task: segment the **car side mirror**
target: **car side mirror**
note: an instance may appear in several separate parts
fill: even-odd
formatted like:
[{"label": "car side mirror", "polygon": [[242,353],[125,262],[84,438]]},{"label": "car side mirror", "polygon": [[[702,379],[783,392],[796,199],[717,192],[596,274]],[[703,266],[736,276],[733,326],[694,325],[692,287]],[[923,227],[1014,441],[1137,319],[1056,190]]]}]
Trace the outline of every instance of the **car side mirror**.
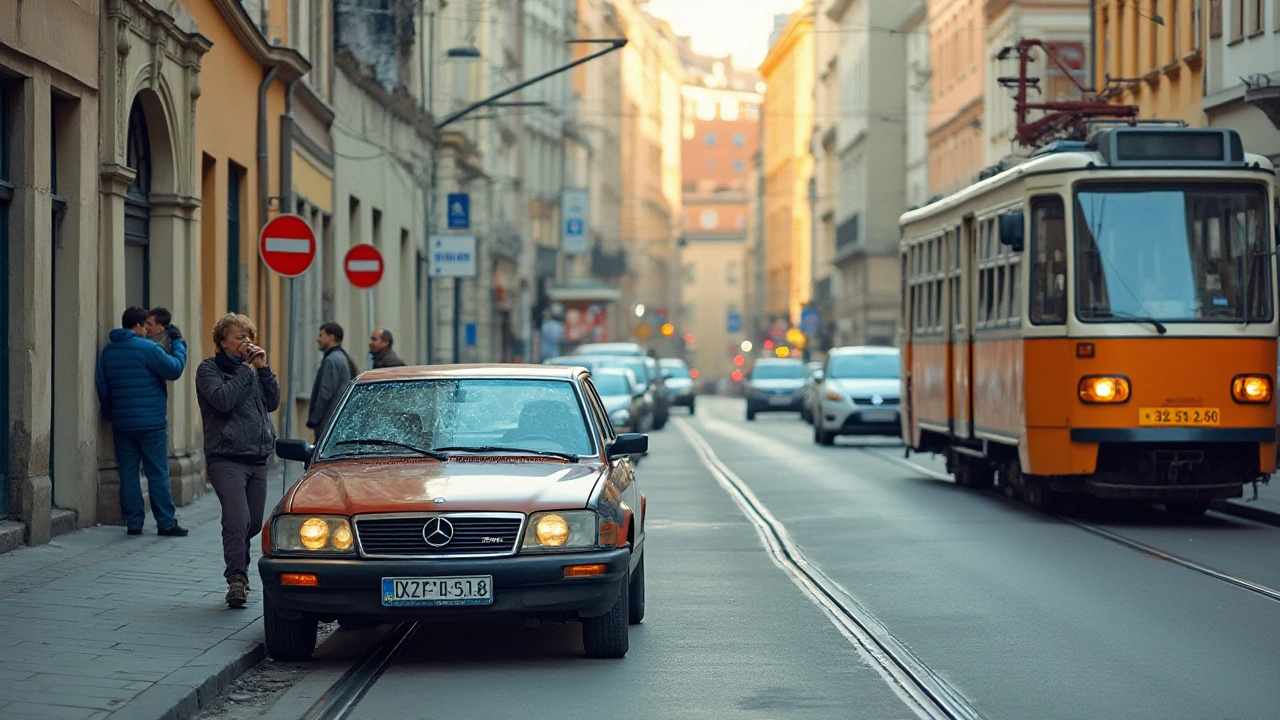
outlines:
[{"label": "car side mirror", "polygon": [[999,216],[999,239],[1001,244],[1010,246],[1013,251],[1020,252],[1024,249],[1024,214],[1020,212],[1011,212]]},{"label": "car side mirror", "polygon": [[825,373],[821,370],[819,370],[814,372],[814,378],[816,383],[820,383],[824,381],[825,377]]},{"label": "car side mirror", "polygon": [[648,449],[648,438],[647,434],[631,433],[625,433],[617,436],[614,442],[609,444],[607,452],[610,460],[626,456],[645,453]]},{"label": "car side mirror", "polygon": [[310,442],[302,439],[278,439],[275,447],[277,456],[285,460],[289,460],[306,463],[310,462],[312,453],[314,449]]}]

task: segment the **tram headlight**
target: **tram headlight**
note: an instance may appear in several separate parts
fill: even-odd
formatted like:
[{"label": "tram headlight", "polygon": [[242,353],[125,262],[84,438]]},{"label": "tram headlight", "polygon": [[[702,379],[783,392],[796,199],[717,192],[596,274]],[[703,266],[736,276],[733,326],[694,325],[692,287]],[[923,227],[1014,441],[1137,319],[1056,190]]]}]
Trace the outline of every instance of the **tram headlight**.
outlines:
[{"label": "tram headlight", "polygon": [[1273,391],[1272,381],[1270,377],[1265,375],[1239,375],[1232,379],[1232,395],[1237,402],[1246,403],[1268,403],[1272,399]]},{"label": "tram headlight", "polygon": [[1129,398],[1131,393],[1130,383],[1127,377],[1115,375],[1097,375],[1083,377],[1079,384],[1079,397],[1082,402],[1093,404],[1125,403]]}]

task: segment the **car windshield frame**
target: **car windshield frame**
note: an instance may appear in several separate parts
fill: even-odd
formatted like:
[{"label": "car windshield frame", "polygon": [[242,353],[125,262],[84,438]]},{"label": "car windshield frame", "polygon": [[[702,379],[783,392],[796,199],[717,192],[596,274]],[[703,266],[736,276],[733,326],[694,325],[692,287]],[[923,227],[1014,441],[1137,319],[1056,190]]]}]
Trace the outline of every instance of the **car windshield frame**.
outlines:
[{"label": "car windshield frame", "polygon": [[[480,446],[503,445],[503,440],[467,441],[459,440],[459,435],[450,434],[447,441],[415,442],[399,437],[381,437],[363,427],[356,432],[341,432],[341,423],[345,413],[350,412],[351,403],[359,399],[360,394],[393,386],[405,386],[419,384],[452,384],[459,386],[469,383],[567,385],[573,398],[573,403],[583,424],[586,445],[578,447],[546,448],[536,448],[540,451],[561,451],[583,458],[597,457],[602,453],[601,430],[596,427],[580,383],[574,378],[506,376],[502,375],[479,375],[464,377],[437,376],[372,380],[354,383],[347,389],[313,452],[313,462],[349,460],[356,456],[377,459],[420,459],[431,456],[408,450],[397,450],[394,444],[401,443],[434,452],[436,447],[465,445]],[[378,451],[351,452],[353,445],[340,443],[357,437],[374,439],[369,447],[377,447]],[[524,454],[522,447],[530,447],[526,440],[514,439],[510,441],[512,455]],[[415,413],[421,415],[425,428],[428,420],[420,404]],[[409,414],[416,411],[401,411]]]},{"label": "car windshield frame", "polygon": [[[762,380],[796,380],[802,382],[806,380],[806,375],[804,365],[798,362],[794,363],[785,363],[778,362],[774,363],[758,363],[752,368],[749,380],[751,382]],[[794,370],[795,375],[784,375],[762,376],[757,375],[760,371],[773,368]]]},{"label": "car windshield frame", "polygon": [[[850,352],[830,355],[824,370],[824,378],[832,380],[901,380],[901,356],[899,352]],[[839,374],[835,372],[836,365],[845,359],[860,360],[869,358],[882,359],[892,363],[892,375],[872,374]]]},{"label": "car windshield frame", "polygon": [[1245,181],[1215,183],[1158,181],[1086,183],[1075,187],[1073,200],[1075,276],[1075,318],[1084,323],[1149,322],[1175,324],[1213,324],[1268,323],[1275,317],[1274,284],[1271,261],[1271,208],[1263,186]]}]

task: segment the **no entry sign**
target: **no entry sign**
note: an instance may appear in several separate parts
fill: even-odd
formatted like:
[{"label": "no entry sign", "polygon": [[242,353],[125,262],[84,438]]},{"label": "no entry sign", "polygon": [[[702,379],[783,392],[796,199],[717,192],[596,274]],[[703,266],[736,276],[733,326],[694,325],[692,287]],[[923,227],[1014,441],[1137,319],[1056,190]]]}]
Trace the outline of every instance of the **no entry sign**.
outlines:
[{"label": "no entry sign", "polygon": [[314,232],[301,216],[290,214],[276,216],[261,229],[259,247],[261,259],[271,270],[285,277],[295,277],[302,274],[311,266],[316,254],[316,242]]},{"label": "no entry sign", "polygon": [[379,282],[384,272],[384,265],[382,256],[377,248],[369,244],[359,244],[350,248],[344,259],[344,269],[347,277],[351,284],[358,288],[371,288]]}]

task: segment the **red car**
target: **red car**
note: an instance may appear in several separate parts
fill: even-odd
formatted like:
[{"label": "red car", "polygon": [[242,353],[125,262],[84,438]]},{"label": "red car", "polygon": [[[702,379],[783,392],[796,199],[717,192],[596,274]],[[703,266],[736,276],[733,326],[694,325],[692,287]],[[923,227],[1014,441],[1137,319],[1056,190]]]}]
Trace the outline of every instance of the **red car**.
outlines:
[{"label": "red car", "polygon": [[306,660],[315,650],[317,621],[384,622],[501,613],[581,623],[585,654],[594,657],[623,657],[628,649],[628,627],[644,618],[644,502],[630,457],[647,451],[647,435],[616,434],[587,370],[525,365],[395,367],[363,373],[351,384],[315,447],[303,440],[278,440],[277,455],[308,464],[306,471],[273,510],[265,526],[259,571],[263,585],[267,651],[278,660]]}]

